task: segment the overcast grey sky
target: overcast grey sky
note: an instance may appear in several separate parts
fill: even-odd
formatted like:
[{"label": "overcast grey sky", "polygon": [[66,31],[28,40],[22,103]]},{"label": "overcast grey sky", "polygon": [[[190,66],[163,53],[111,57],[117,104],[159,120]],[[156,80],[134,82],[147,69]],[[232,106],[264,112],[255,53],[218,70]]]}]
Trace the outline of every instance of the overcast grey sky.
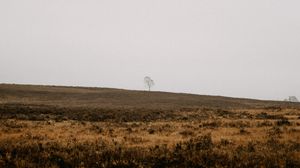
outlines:
[{"label": "overcast grey sky", "polygon": [[145,89],[143,79],[147,75],[151,76],[156,83],[154,90],[240,97],[281,100],[290,95],[300,96],[300,80],[299,76],[300,68],[300,0],[146,0],[25,0],[0,0],[0,83],[52,84],[57,85],[74,85],[121,88],[132,89]]}]

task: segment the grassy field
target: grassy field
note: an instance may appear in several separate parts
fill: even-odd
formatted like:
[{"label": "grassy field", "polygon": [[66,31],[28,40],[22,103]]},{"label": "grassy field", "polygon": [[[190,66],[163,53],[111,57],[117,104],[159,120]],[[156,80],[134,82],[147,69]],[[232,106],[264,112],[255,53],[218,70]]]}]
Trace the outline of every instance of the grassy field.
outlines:
[{"label": "grassy field", "polygon": [[22,85],[21,85],[0,84],[0,167],[300,167],[300,103],[295,103],[242,99],[214,96],[207,96],[158,92],[131,91],[118,89]]}]

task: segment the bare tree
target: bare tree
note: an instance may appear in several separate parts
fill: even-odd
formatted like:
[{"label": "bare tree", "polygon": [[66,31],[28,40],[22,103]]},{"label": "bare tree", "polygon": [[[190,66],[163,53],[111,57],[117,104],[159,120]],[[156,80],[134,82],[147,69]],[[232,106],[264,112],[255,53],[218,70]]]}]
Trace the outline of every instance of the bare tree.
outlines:
[{"label": "bare tree", "polygon": [[154,81],[148,76],[147,75],[144,79],[144,82],[149,91],[152,89],[150,88],[154,86]]}]

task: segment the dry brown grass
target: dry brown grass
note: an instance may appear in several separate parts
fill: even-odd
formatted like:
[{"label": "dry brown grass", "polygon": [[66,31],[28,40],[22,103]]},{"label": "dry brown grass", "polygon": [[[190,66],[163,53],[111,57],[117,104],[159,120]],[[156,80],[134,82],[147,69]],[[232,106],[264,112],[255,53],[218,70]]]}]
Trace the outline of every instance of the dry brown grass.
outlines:
[{"label": "dry brown grass", "polygon": [[[141,122],[96,122],[69,120],[56,122],[52,120],[46,121],[34,121],[10,119],[0,121],[0,142],[4,143],[12,147],[20,142],[30,145],[39,144],[46,146],[49,144],[57,144],[62,148],[73,148],[77,144],[96,144],[100,141],[106,145],[110,146],[111,150],[115,150],[115,146],[120,146],[126,149],[142,149],[146,151],[156,146],[165,146],[168,150],[172,150],[177,144],[188,143],[192,138],[210,135],[212,140],[213,148],[219,148],[217,144],[221,145],[223,152],[227,152],[233,154],[231,150],[250,145],[257,144],[256,146],[269,143],[270,139],[275,138],[277,142],[289,146],[296,145],[295,149],[278,148],[278,150],[289,150],[294,159],[300,160],[300,125],[299,127],[300,120],[293,116],[285,114],[285,117],[291,119],[288,125],[278,125],[278,119],[227,119],[210,119],[195,121],[163,121]],[[285,167],[284,159],[281,166]],[[267,125],[260,124],[268,121]],[[262,146],[266,148],[271,148],[264,145]]]}]

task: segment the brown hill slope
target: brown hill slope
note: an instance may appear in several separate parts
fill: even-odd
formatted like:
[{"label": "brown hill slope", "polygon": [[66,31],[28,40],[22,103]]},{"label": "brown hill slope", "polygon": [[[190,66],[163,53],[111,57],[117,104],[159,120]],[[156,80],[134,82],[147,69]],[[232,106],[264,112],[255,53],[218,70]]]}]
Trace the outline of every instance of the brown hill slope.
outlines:
[{"label": "brown hill slope", "polygon": [[50,118],[54,116],[60,118],[95,120],[116,119],[122,118],[126,120],[148,120],[164,118],[164,119],[174,117],[174,111],[195,111],[203,108],[229,110],[236,109],[271,108],[284,108],[282,107],[296,108],[300,107],[300,103],[291,103],[271,101],[264,101],[248,99],[243,99],[215,96],[207,96],[188,94],[160,92],[156,92],[134,91],[117,89],[101,88],[75,87],[24,85],[0,84],[0,112],[1,118],[17,118],[34,119],[41,119]]},{"label": "brown hill slope", "polygon": [[299,104],[274,101],[265,101],[249,99],[232,98],[217,96],[208,96],[188,94],[179,93],[157,92],[134,91],[117,89],[101,88],[75,87],[51,86],[27,85],[0,84],[0,100],[1,104],[6,103],[38,104],[61,106],[62,107],[76,107],[80,106],[89,107],[126,107],[159,108],[193,107],[204,107],[227,108],[252,108],[270,106],[299,106]]}]

